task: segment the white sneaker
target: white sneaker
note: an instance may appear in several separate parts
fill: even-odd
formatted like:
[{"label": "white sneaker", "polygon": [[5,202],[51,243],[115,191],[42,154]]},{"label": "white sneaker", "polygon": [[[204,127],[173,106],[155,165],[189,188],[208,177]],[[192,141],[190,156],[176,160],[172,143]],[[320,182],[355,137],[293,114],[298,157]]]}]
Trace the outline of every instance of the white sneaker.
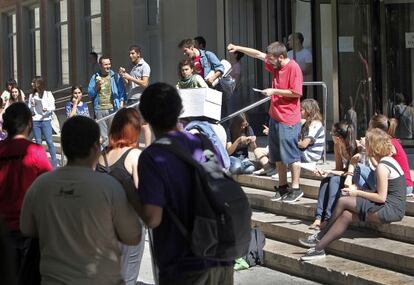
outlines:
[{"label": "white sneaker", "polygon": [[[273,179],[279,179],[279,176],[277,172],[276,174],[271,176]],[[291,173],[289,170],[287,173],[287,178],[291,178]]]}]

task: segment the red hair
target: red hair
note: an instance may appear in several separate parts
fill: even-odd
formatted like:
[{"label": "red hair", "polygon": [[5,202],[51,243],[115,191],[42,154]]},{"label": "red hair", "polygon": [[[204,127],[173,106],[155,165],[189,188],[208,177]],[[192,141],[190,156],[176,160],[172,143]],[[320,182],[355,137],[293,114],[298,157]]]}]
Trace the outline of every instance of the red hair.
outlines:
[{"label": "red hair", "polygon": [[109,144],[108,149],[120,148],[125,147],[134,147],[138,145],[138,140],[140,136],[142,121],[141,117],[139,113],[136,109],[132,108],[122,108],[115,115],[110,128],[109,135]]}]

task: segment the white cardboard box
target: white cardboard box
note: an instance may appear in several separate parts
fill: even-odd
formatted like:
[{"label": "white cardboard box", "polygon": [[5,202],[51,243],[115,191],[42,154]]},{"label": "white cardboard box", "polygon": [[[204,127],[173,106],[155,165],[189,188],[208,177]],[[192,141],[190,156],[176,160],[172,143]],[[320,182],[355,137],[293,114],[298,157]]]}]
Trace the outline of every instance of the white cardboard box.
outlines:
[{"label": "white cardboard box", "polygon": [[179,118],[194,117],[206,117],[217,121],[221,119],[221,113],[222,93],[216,90],[209,88],[193,88],[189,89],[180,89],[178,90],[182,100],[183,108],[183,112]]}]

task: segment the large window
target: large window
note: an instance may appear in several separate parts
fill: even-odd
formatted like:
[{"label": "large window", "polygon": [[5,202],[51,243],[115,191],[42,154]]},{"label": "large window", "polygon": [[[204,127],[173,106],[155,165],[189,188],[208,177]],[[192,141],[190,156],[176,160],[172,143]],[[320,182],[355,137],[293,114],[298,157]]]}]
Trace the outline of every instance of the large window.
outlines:
[{"label": "large window", "polygon": [[8,41],[9,55],[10,63],[9,61],[8,71],[9,77],[12,77],[17,80],[18,79],[17,58],[17,31],[16,14],[12,13],[7,16],[7,27]]},{"label": "large window", "polygon": [[32,74],[32,78],[36,75],[41,75],[41,44],[40,39],[41,41],[40,34],[40,8],[38,7],[33,7],[30,11],[30,34],[31,42]]},{"label": "large window", "polygon": [[57,55],[58,59],[58,67],[60,77],[60,81],[61,85],[65,85],[69,84],[69,56],[68,19],[67,0],[58,0],[56,3],[56,16],[57,38],[57,46],[59,51]]},{"label": "large window", "polygon": [[88,29],[87,28],[88,40],[88,46],[89,52],[95,52],[99,55],[103,54],[102,53],[102,19],[101,4],[101,0],[85,0],[85,8],[86,22]]},{"label": "large window", "polygon": [[376,85],[374,57],[377,50],[377,37],[374,28],[376,24],[373,16],[375,1],[352,1],[342,0],[338,2],[338,46],[339,102],[340,119],[345,119],[352,123],[357,131],[357,136],[363,136],[368,125],[369,119],[376,112],[380,112],[381,100],[381,96],[375,96]]},{"label": "large window", "polygon": [[147,25],[151,26],[155,26],[158,25],[159,21],[159,0],[147,0]]}]

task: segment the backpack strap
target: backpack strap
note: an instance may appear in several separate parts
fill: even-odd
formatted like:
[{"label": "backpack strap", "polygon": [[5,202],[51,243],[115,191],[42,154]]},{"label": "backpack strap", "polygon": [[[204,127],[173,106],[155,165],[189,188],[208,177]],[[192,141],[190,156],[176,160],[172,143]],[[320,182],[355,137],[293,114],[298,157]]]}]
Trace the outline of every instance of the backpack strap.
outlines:
[{"label": "backpack strap", "polygon": [[103,160],[104,158],[105,169],[108,174],[110,172],[110,170],[107,158],[107,149],[105,148],[102,152]]},{"label": "backpack strap", "polygon": [[200,165],[194,160],[189,151],[186,150],[179,144],[173,139],[169,137],[163,137],[152,143],[163,148],[171,152],[177,156],[180,159],[185,162],[189,165],[196,168],[200,167]]},{"label": "backpack strap", "polygon": [[[169,151],[175,155],[181,160],[187,164],[194,168],[201,167],[193,158],[189,152],[182,147],[175,141],[169,137],[164,137],[157,140],[152,143],[163,148]],[[188,229],[184,225],[178,217],[172,210],[170,207],[165,207],[166,211],[171,218],[174,223],[187,241],[190,242],[190,234]]]}]

